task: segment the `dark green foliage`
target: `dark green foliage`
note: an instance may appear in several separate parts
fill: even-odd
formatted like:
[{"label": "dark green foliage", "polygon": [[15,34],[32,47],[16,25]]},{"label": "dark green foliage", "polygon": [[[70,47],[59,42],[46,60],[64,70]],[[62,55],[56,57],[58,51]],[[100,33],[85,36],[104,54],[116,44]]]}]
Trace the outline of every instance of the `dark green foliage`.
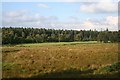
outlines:
[{"label": "dark green foliage", "polygon": [[108,29],[105,31],[101,31],[101,32],[94,30],[95,31],[90,30],[86,31],[87,30],[79,30],[81,31],[73,30],[58,30],[50,29],[46,29],[40,28],[42,29],[34,28],[13,28],[11,27],[7,28],[3,27],[2,30],[2,44],[13,44],[28,43],[36,43],[51,42],[66,42],[81,41],[97,41],[97,40],[101,42],[107,43],[108,41],[113,42],[118,42],[119,40],[118,33],[119,35],[118,31],[108,31]]},{"label": "dark green foliage", "polygon": [[119,71],[120,69],[120,62],[118,62],[110,66],[104,67],[103,69],[110,72],[115,71]]}]

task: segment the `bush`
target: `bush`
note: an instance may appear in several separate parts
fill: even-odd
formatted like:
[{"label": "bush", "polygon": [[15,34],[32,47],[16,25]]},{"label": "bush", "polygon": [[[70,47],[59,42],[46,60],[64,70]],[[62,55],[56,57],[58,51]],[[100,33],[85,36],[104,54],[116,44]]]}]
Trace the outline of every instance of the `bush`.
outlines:
[{"label": "bush", "polygon": [[110,72],[115,71],[119,71],[120,69],[120,62],[118,62],[114,64],[113,65],[104,67],[103,69]]}]

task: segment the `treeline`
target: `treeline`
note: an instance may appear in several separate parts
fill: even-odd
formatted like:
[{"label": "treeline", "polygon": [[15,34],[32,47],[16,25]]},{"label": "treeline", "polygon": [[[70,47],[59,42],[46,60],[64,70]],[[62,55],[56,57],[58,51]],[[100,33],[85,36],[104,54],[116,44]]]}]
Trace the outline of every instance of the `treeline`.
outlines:
[{"label": "treeline", "polygon": [[119,35],[120,31],[109,31],[107,28],[105,31],[87,30],[88,31],[84,30],[79,30],[81,31],[73,30],[60,30],[48,29],[40,28],[42,29],[36,28],[16,28],[8,27],[10,28],[3,27],[2,30],[2,44],[13,44],[28,43],[36,43],[51,42],[66,42],[81,41],[93,41],[106,42],[104,43],[111,42],[119,42],[119,38],[118,33]]}]

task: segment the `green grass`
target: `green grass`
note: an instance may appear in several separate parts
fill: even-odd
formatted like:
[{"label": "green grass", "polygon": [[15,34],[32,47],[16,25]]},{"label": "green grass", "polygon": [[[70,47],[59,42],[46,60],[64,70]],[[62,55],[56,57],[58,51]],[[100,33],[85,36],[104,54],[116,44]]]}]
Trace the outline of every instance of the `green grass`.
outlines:
[{"label": "green grass", "polygon": [[54,46],[59,45],[70,45],[83,44],[94,44],[99,42],[96,41],[86,41],[82,42],[55,42],[41,43],[34,43],[22,44],[14,45],[17,47],[26,47],[39,46],[43,46],[56,45]]}]

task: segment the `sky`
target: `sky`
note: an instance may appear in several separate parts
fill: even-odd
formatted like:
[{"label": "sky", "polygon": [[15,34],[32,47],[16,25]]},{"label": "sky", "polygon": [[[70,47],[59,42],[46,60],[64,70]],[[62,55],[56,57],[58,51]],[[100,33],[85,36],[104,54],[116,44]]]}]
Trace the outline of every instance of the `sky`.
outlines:
[{"label": "sky", "polygon": [[12,27],[30,27],[37,28],[62,29],[66,29],[71,30],[69,29],[78,30],[88,30],[92,29],[93,30],[95,29],[101,31],[99,30],[104,30],[107,28],[112,31],[114,31],[118,30],[118,2],[117,2],[114,0],[108,0],[105,2],[102,0],[97,2],[93,1],[89,2],[90,1],[83,2],[79,2],[76,0],[62,0],[58,2],[37,2],[18,2],[14,2],[14,0],[11,1],[13,2],[6,2],[3,0],[2,5],[2,25],[3,27],[7,27],[11,26]]}]

